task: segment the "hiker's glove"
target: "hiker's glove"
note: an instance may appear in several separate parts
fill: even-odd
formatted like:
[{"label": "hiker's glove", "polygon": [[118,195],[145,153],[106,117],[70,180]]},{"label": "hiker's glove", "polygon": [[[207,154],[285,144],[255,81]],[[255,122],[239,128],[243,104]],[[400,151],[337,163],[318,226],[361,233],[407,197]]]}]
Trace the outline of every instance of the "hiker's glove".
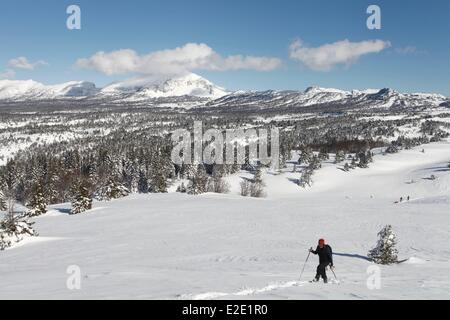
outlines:
[{"label": "hiker's glove", "polygon": [[333,270],[336,268],[332,265],[330,265],[330,269]]}]

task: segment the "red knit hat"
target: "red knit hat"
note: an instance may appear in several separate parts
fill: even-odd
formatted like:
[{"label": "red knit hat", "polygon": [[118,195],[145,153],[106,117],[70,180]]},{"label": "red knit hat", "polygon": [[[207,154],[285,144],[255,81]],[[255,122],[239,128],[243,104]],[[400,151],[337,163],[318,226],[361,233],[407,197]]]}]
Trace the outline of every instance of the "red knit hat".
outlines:
[{"label": "red knit hat", "polygon": [[323,239],[319,239],[318,243],[319,241],[319,244],[325,244],[325,240]]}]

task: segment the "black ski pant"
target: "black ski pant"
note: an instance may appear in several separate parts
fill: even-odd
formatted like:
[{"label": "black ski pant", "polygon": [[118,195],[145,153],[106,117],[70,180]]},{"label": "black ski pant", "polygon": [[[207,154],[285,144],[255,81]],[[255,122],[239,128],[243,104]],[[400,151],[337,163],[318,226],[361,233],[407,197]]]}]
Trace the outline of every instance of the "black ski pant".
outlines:
[{"label": "black ski pant", "polygon": [[326,267],[330,264],[328,263],[320,263],[317,268],[316,279],[319,280],[321,276],[323,278],[321,279],[327,280],[326,269]]}]

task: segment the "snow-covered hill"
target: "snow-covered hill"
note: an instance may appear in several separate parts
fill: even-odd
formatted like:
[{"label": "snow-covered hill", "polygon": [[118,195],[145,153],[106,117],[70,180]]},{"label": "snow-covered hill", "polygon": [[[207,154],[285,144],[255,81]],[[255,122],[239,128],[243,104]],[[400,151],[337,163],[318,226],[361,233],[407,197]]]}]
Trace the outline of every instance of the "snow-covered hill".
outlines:
[{"label": "snow-covered hill", "polygon": [[99,95],[105,98],[111,97],[115,99],[120,98],[130,101],[139,101],[153,98],[168,97],[193,96],[202,98],[215,99],[219,98],[227,94],[226,90],[215,85],[201,76],[194,74],[189,74],[184,76],[172,78],[153,78],[133,79],[114,83],[103,88]]},{"label": "snow-covered hill", "polygon": [[19,80],[0,80],[0,100],[13,101],[45,100],[64,98],[77,98],[91,96],[97,93],[99,90],[93,83],[82,81],[73,81],[56,85],[50,85],[46,86],[41,83],[31,80],[27,80],[23,81]]},{"label": "snow-covered hill", "polygon": [[253,107],[275,109],[297,107],[308,107],[318,105],[332,105],[346,106],[353,109],[361,108],[368,109],[382,108],[383,109],[391,108],[426,107],[437,107],[449,102],[445,96],[438,94],[414,93],[400,93],[391,89],[371,90],[358,91],[360,90],[346,91],[329,88],[311,87],[303,91],[274,91],[252,92],[237,92],[208,103],[208,107],[217,107],[238,108]]},{"label": "snow-covered hill", "polygon": [[[24,298],[35,299],[50,298],[63,299],[120,298],[151,299],[155,298],[190,299],[450,299],[450,247],[449,236],[450,172],[447,166],[450,156],[450,142],[439,142],[388,155],[376,154],[370,168],[345,172],[338,169],[331,158],[315,175],[313,188],[303,190],[292,181],[300,175],[290,168],[280,175],[264,174],[268,197],[263,199],[245,198],[236,194],[243,172],[228,178],[232,186],[232,194],[208,194],[193,196],[178,193],[135,195],[110,202],[96,202],[93,210],[74,216],[67,215],[69,204],[54,205],[48,214],[35,219],[39,238],[29,238],[19,246],[0,253],[0,299]],[[364,257],[376,243],[378,231],[386,224],[391,224],[398,237],[399,258],[408,260],[402,264],[381,267],[381,289],[371,290],[367,287],[368,267],[374,265]],[[311,256],[302,279],[298,279],[309,247],[314,246],[322,236],[333,247],[336,272],[340,284],[307,283],[313,278],[318,261],[317,256]],[[69,290],[66,284],[74,269],[68,266],[80,267],[81,290]],[[395,204],[399,197],[410,195],[411,201]],[[428,179],[433,173],[435,180]]]}]

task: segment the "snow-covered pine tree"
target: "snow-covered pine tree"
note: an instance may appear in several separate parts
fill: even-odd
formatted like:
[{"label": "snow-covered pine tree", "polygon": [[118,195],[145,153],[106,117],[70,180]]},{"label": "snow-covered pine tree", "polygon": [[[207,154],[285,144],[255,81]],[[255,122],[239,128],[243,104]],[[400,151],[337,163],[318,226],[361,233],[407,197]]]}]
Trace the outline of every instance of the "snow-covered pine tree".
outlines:
[{"label": "snow-covered pine tree", "polygon": [[393,143],[388,147],[386,148],[385,153],[390,153],[390,154],[394,153],[398,153],[399,151],[399,150],[398,146]]},{"label": "snow-covered pine tree", "polygon": [[301,151],[300,156],[298,160],[298,164],[309,164],[313,156],[313,154],[310,148],[306,147],[303,147]]},{"label": "snow-covered pine tree", "polygon": [[340,150],[336,153],[335,158],[335,164],[339,163],[345,160],[345,155],[344,151]]},{"label": "snow-covered pine tree", "polygon": [[138,188],[138,192],[141,193],[145,193],[149,192],[149,186],[148,179],[144,171],[140,169],[139,173]]},{"label": "snow-covered pine tree", "polygon": [[370,258],[377,264],[391,264],[399,262],[397,256],[398,252],[396,248],[397,241],[391,225],[386,225],[378,234],[379,239],[378,240],[376,247],[369,251],[368,256]]},{"label": "snow-covered pine tree", "polygon": [[167,193],[167,185],[166,176],[165,176],[163,171],[159,170],[154,170],[152,173],[151,184],[149,188],[149,191],[155,193]]},{"label": "snow-covered pine tree", "polygon": [[176,192],[182,193],[186,193],[187,191],[187,189],[183,181],[181,184],[181,185],[178,186]]},{"label": "snow-covered pine tree", "polygon": [[312,170],[316,170],[320,168],[321,168],[322,165],[320,160],[318,156],[314,155],[313,155],[311,159],[308,167]]},{"label": "snow-covered pine tree", "polygon": [[322,148],[319,153],[318,156],[319,160],[324,161],[324,160],[328,160],[329,159],[329,155],[326,151],[326,150]]},{"label": "snow-covered pine tree", "polygon": [[33,188],[30,201],[26,204],[28,209],[26,213],[28,216],[32,217],[41,215],[46,213],[47,212],[47,208],[48,202],[44,194],[43,188],[41,184],[37,183]]},{"label": "snow-covered pine tree", "polygon": [[48,184],[46,186],[45,194],[50,204],[57,203],[58,199],[58,192],[57,187],[59,180],[58,174],[52,173],[49,178]]},{"label": "snow-covered pine tree", "polygon": [[70,213],[73,214],[78,214],[91,209],[92,207],[92,199],[87,187],[82,183],[78,183],[75,187],[73,191],[74,195],[72,201],[72,208]]},{"label": "snow-covered pine tree", "polygon": [[361,168],[368,168],[369,158],[368,160],[366,152],[360,152],[358,155],[359,160],[358,167]]},{"label": "snow-covered pine tree", "polygon": [[4,250],[7,248],[29,236],[38,236],[37,232],[33,229],[32,225],[35,223],[29,222],[26,216],[22,215],[15,215],[13,212],[9,212],[0,222],[0,250]]},{"label": "snow-covered pine tree", "polygon": [[159,158],[154,159],[150,176],[151,176],[149,190],[150,192],[157,193],[167,193],[168,184],[167,181],[171,173],[170,166],[166,159],[162,157],[157,157]]},{"label": "snow-covered pine tree", "polygon": [[98,195],[100,200],[108,201],[113,199],[117,199],[123,197],[128,196],[130,192],[127,188],[117,181],[117,179],[113,178],[109,178],[105,185],[100,190]]}]

